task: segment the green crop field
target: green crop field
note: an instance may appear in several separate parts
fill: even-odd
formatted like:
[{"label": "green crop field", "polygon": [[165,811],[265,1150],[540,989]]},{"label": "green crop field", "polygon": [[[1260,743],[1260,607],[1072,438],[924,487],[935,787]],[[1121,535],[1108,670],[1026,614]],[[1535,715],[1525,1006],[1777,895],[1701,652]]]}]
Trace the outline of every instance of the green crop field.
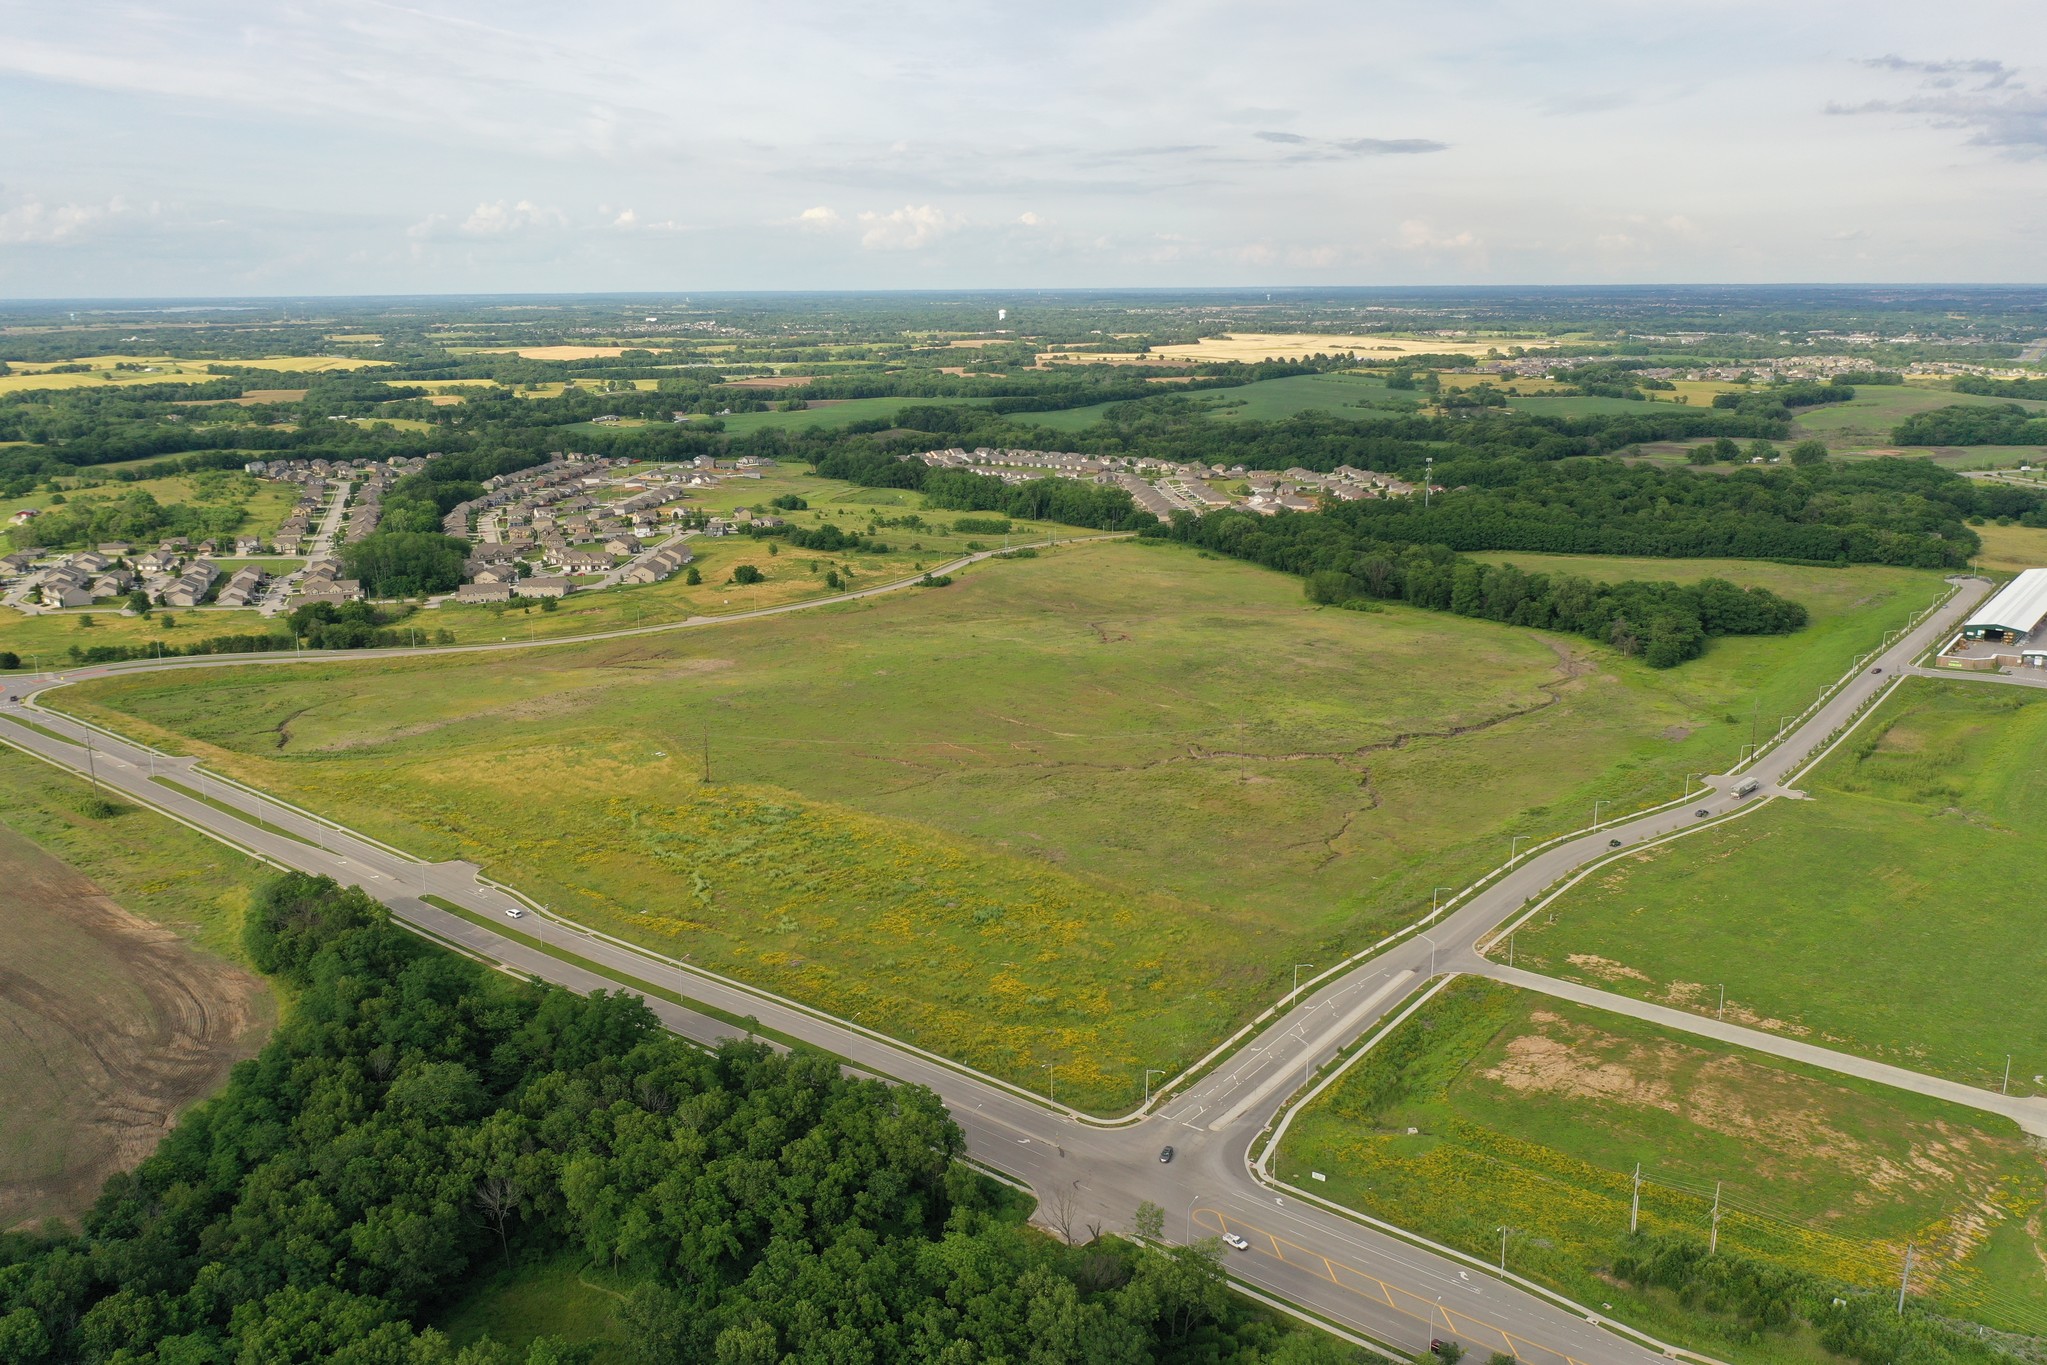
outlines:
[{"label": "green crop field", "polygon": [[1934,1309],[2027,1333],[2047,1325],[2047,1240],[2041,1232],[2042,1155],[2010,1121],[1745,1050],[1724,1048],[1630,1019],[1467,977],[1445,988],[1295,1119],[1276,1162],[1281,1176],[1344,1204],[1494,1261],[1507,1227],[1507,1266],[1589,1303],[1626,1301],[1628,1321],[1731,1360],[1807,1358],[1811,1345],[1785,1332],[1754,1338],[1660,1292],[1640,1292],[1609,1274],[1628,1242],[1632,1173],[1640,1162],[1642,1231],[1708,1242],[1717,1187],[1721,1194],[1720,1251],[1862,1289],[1894,1292],[1907,1243],[1915,1246],[1915,1288]]},{"label": "green crop field", "polygon": [[[1426,906],[1431,886],[1460,883],[1499,862],[1511,835],[1544,836],[1581,824],[1596,797],[1612,812],[1674,796],[1688,771],[1726,764],[1747,736],[1753,688],[1785,672],[1818,685],[1940,587],[1926,572],[1733,566],[1728,576],[1771,583],[1809,601],[1818,623],[1802,640],[1723,640],[1690,667],[1659,674],[1587,642],[1398,607],[1371,614],[1309,607],[1295,579],[1161,543],[1109,542],[976,567],[951,586],[704,631],[501,656],[108,679],[62,694],[63,702],[204,754],[240,776],[433,857],[469,857],[572,914],[1029,1083],[1055,1062],[1061,1098],[1108,1109],[1135,1099],[1143,1069],[1189,1063],[1272,993],[1290,961],[1333,961]],[[1720,566],[1663,565],[1677,577]],[[1801,646],[1819,662],[1788,668]]]},{"label": "green crop field", "polygon": [[2047,1093],[2047,996],[2035,987],[2047,972],[2047,912],[2032,888],[2031,846],[2047,821],[2047,693],[1984,682],[1911,679],[1804,785],[1814,800],[1774,802],[1756,813],[1637,855],[1582,882],[1517,935],[1517,963],[1686,1008],[1711,1010],[1724,981],[1728,1018],[1994,1089],[2010,1056],[2012,1093]]}]

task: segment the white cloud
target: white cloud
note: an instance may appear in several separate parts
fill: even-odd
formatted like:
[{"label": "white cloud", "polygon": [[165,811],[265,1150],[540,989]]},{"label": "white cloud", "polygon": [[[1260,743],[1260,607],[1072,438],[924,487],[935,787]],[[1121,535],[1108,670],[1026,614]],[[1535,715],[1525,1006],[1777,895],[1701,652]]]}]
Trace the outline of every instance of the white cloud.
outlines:
[{"label": "white cloud", "polygon": [[74,239],[130,211],[126,203],[117,196],[102,205],[67,203],[53,204],[38,200],[31,200],[0,211],[0,246],[63,243]]},{"label": "white cloud", "polygon": [[624,229],[631,229],[637,224],[638,220],[634,210],[627,208],[620,212],[613,221],[613,227]]},{"label": "white cloud", "polygon": [[1452,234],[1439,231],[1425,220],[1409,219],[1400,224],[1400,243],[1405,249],[1424,252],[1465,251],[1481,247],[1482,240],[1468,229]]},{"label": "white cloud", "polygon": [[825,231],[837,228],[842,222],[841,215],[834,209],[823,204],[805,209],[793,221],[799,226],[810,230]]},{"label": "white cloud", "polygon": [[509,204],[503,200],[479,203],[458,229],[463,235],[488,237],[505,235],[533,228],[560,227],[566,224],[566,217],[559,210],[541,207],[523,199]]},{"label": "white cloud", "polygon": [[1021,224],[1028,227],[1035,227],[1041,225],[1044,221],[1039,214],[1033,211],[1026,211],[1019,216],[1017,221]]},{"label": "white cloud", "polygon": [[918,250],[961,225],[959,220],[928,204],[905,206],[886,214],[862,211],[857,218],[863,229],[861,247],[871,250]]}]

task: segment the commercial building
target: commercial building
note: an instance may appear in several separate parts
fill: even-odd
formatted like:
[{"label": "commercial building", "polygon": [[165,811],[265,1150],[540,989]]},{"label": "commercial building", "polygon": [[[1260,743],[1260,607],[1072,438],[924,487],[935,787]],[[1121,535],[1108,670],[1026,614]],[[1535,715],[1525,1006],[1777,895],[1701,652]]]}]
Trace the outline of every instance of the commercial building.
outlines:
[{"label": "commercial building", "polygon": [[2047,620],[2047,567],[2025,570],[1965,622],[1962,633],[1965,639],[2015,645],[2036,633]]}]

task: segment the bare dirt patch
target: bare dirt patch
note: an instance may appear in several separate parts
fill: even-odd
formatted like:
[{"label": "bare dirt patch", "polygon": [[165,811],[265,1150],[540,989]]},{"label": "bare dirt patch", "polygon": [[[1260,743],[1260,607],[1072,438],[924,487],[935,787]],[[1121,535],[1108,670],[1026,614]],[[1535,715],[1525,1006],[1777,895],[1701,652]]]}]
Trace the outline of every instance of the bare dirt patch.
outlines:
[{"label": "bare dirt patch", "polygon": [[1646,982],[1651,978],[1638,970],[1621,963],[1595,955],[1581,953],[1568,955],[1567,962],[1583,971],[1606,981],[1617,981],[1623,979],[1634,979]]},{"label": "bare dirt patch", "polygon": [[263,980],[227,962],[198,952],[171,931],[127,912],[81,874],[10,831],[0,828],[0,928],[8,947],[0,959],[0,1229],[78,1214],[88,1207],[110,1173],[131,1168],[147,1156],[184,1108],[219,1089],[233,1064],[254,1054],[275,1018],[274,1003]]}]

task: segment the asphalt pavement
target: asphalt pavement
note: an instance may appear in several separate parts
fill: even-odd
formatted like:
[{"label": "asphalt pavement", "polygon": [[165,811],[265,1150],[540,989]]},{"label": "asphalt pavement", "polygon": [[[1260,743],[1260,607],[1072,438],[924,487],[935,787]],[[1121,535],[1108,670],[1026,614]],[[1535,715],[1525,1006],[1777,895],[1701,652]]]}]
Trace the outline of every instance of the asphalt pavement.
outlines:
[{"label": "asphalt pavement", "polygon": [[[1141,1200],[1165,1209],[1169,1238],[1235,1233],[1249,1244],[1227,1258],[1234,1279],[1409,1353],[1440,1337],[1533,1362],[1630,1365],[1670,1349],[1487,1270],[1483,1263],[1325,1210],[1265,1180],[1253,1165],[1254,1148],[1306,1080],[1442,973],[1474,969],[1481,940],[1577,869],[1623,847],[1664,837],[1772,798],[1989,590],[1981,580],[1962,580],[1955,597],[1850,677],[1740,773],[1712,776],[1698,796],[1532,850],[1472,892],[1450,898],[1431,925],[1301,984],[1144,1113],[1105,1123],[1058,1106],[1056,1069],[1044,1097],[796,1003],[547,916],[465,863],[428,863],[119,738],[32,705],[34,694],[93,676],[194,667],[292,665],[289,655],[168,660],[0,680],[0,738],[274,863],[362,886],[404,921],[490,963],[581,991],[621,988],[606,970],[675,994],[699,1009],[653,997],[648,1001],[669,1028],[706,1044],[748,1031],[718,1016],[752,1018],[765,1034],[818,1046],[873,1074],[933,1088],[964,1128],[971,1158],[1030,1187],[1040,1199],[1039,1222],[1082,1239],[1090,1228],[1128,1230]],[[784,614],[810,603],[583,638],[611,638]],[[1738,781],[1754,776],[1763,789],[1746,799],[1732,795]],[[364,651],[373,656],[446,654],[442,649]],[[429,904],[426,895],[461,907],[477,920]],[[848,594],[855,599],[904,586],[895,583]],[[522,642],[467,650],[535,647]]]}]

